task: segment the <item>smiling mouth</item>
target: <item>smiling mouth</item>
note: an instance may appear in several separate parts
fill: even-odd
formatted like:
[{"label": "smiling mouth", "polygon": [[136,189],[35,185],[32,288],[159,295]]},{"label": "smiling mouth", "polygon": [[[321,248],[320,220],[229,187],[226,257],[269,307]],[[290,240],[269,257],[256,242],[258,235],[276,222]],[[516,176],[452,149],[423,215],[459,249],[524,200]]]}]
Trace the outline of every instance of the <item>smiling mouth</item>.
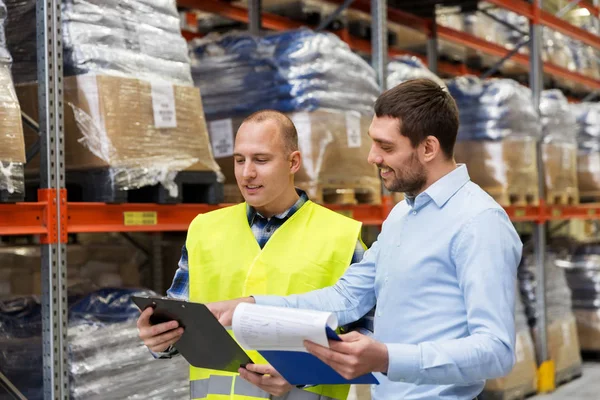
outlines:
[{"label": "smiling mouth", "polygon": [[245,188],[248,190],[255,190],[259,189],[263,187],[262,185],[245,185]]},{"label": "smiling mouth", "polygon": [[379,167],[380,172],[381,176],[384,176],[390,174],[392,172],[391,168]]}]

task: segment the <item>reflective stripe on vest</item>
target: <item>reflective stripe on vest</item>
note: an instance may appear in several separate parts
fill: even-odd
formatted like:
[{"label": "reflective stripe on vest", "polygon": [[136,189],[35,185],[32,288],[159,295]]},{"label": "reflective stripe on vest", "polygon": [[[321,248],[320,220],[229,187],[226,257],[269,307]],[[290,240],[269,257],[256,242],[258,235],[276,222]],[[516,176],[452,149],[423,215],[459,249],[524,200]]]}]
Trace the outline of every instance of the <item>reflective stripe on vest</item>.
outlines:
[{"label": "reflective stripe on vest", "polygon": [[230,394],[233,381],[233,376],[220,376],[216,375],[211,377],[208,379],[190,381],[190,393],[192,399],[204,398],[208,396],[208,394],[222,395],[226,395]]},{"label": "reflective stripe on vest", "polygon": [[262,399],[279,400],[335,400],[332,398],[309,392],[295,388],[283,396],[273,396],[239,377],[213,375],[209,378],[205,379],[190,381],[190,390],[192,399],[203,399],[210,395],[229,395],[231,392],[231,386],[235,378],[233,394],[238,395],[258,398]]}]

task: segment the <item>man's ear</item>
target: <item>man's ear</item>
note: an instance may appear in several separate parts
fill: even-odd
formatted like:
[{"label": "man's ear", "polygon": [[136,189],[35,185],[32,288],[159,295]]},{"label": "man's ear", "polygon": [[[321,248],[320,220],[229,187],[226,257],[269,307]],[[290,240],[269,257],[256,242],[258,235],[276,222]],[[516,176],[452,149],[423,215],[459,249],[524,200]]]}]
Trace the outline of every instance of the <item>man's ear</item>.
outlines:
[{"label": "man's ear", "polygon": [[429,162],[436,158],[441,151],[441,147],[438,139],[434,136],[431,135],[426,137],[424,141],[421,144],[421,156],[423,162]]},{"label": "man's ear", "polygon": [[302,159],[301,154],[299,151],[295,151],[291,153],[289,157],[289,161],[291,162],[290,171],[291,174],[296,174],[300,168],[302,163]]}]

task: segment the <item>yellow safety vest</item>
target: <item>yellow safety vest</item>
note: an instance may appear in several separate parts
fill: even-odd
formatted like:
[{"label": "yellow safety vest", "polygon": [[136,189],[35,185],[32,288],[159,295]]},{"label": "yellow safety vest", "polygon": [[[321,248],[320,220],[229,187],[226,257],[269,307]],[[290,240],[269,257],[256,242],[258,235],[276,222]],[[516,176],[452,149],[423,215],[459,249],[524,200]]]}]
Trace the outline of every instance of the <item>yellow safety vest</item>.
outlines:
[{"label": "yellow safety vest", "polygon": [[[248,223],[245,203],[197,216],[189,227],[186,244],[189,264],[189,301],[204,303],[219,301],[254,295],[286,295],[303,293],[335,284],[349,266],[360,235],[361,223],[348,218],[308,201],[276,230],[262,250],[257,242]],[[190,367],[191,398],[217,400],[250,400],[270,398],[269,394],[257,388],[233,373]],[[321,385],[304,390],[295,389],[284,398],[290,400],[347,399],[349,385]],[[267,362],[256,352],[247,352],[254,362],[263,364]]]}]

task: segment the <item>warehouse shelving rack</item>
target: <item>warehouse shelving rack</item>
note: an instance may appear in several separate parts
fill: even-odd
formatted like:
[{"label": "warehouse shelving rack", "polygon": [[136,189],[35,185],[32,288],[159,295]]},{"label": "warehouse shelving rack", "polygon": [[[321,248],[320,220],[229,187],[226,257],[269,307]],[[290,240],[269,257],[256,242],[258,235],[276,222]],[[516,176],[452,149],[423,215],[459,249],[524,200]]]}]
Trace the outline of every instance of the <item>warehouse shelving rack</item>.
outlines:
[{"label": "warehouse shelving rack", "polygon": [[[42,249],[42,301],[44,373],[44,398],[49,399],[65,399],[69,398],[67,354],[66,242],[68,233],[99,232],[148,232],[185,231],[196,214],[210,211],[225,205],[187,204],[174,205],[81,203],[67,202],[65,183],[63,114],[61,21],[60,16],[61,0],[37,0],[37,39],[40,118],[41,188],[38,194],[38,201],[12,204],[0,204],[0,235],[39,235]],[[539,106],[542,72],[586,85],[590,90],[590,99],[600,88],[599,81],[548,63],[541,63],[540,24],[546,25],[600,50],[600,38],[542,11],[538,0],[531,4],[521,0],[487,0],[488,2],[528,17],[531,22],[530,56],[514,54],[502,47],[465,33],[436,25],[434,20],[387,7],[387,0],[328,0],[340,4],[339,13],[347,6],[371,13],[373,18],[371,42],[351,37],[346,30],[335,32],[355,50],[372,54],[380,85],[385,88],[385,67],[388,56],[411,53],[387,48],[387,20],[423,31],[428,37],[427,56],[415,54],[428,63],[432,69],[452,76],[478,72],[463,66],[437,60],[437,39],[441,38],[505,60],[509,58],[530,68],[530,81],[534,105]],[[536,259],[539,275],[543,281],[546,222],[554,220],[587,219],[600,220],[600,204],[585,204],[574,206],[548,205],[542,200],[539,206],[505,207],[513,222],[534,222]],[[219,0],[178,0],[178,6],[210,12],[249,24],[250,31],[297,29],[303,24],[261,11],[260,0],[250,0],[248,9]],[[393,206],[390,196],[384,195],[382,205],[331,205],[327,207],[370,225],[381,225]],[[552,373],[552,364],[548,363],[547,340],[543,328],[537,346],[542,362],[540,378]],[[574,0],[579,6],[587,8],[594,17],[599,15],[598,0]],[[539,286],[540,325],[545,326],[544,284]],[[542,391],[553,389],[553,382],[546,381]],[[543,193],[543,177],[540,173],[540,193]],[[430,3],[444,2],[425,0]]]}]

